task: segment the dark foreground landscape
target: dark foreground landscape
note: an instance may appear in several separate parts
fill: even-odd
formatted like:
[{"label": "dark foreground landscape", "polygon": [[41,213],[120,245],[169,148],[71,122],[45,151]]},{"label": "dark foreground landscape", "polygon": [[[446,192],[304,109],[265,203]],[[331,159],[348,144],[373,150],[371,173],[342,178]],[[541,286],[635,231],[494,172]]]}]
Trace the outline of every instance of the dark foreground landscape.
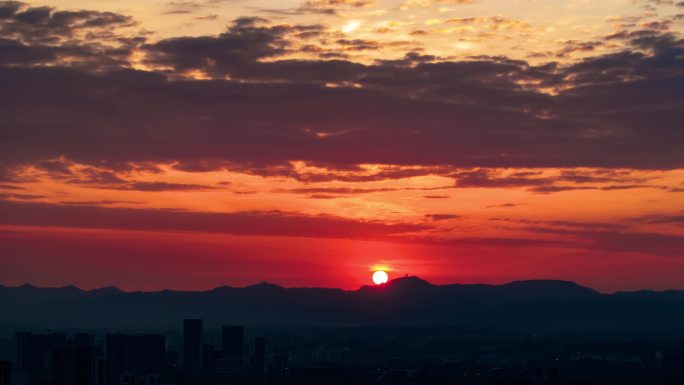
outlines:
[{"label": "dark foreground landscape", "polygon": [[205,292],[162,291],[158,292],[124,292],[114,288],[85,291],[75,288],[0,287],[0,299],[3,309],[0,348],[0,384],[120,385],[137,384],[581,384],[684,384],[684,291],[657,292],[647,291],[603,294],[568,281],[524,281],[501,285],[433,285],[416,277],[404,277],[376,287],[364,287],[355,291],[313,288],[286,288],[264,283],[243,288],[221,287]]}]

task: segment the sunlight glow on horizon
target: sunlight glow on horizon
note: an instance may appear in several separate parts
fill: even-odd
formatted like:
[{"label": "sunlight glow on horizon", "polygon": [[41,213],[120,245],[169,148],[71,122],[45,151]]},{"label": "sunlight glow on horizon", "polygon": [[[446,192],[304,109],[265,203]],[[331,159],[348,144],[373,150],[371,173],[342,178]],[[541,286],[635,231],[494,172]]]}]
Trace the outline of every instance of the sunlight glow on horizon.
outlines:
[{"label": "sunlight glow on horizon", "polygon": [[[381,270],[395,277],[419,276],[434,282],[498,282],[532,278],[574,280],[600,290],[675,289],[684,284],[676,275],[684,266],[684,209],[683,104],[679,87],[684,75],[684,2],[668,0],[548,1],[462,0],[354,0],[144,1],[32,0],[0,3],[0,40],[8,47],[0,65],[4,79],[0,149],[0,282],[102,285],[113,283],[128,287],[196,287],[210,283],[280,282],[289,286],[311,285],[352,288],[367,284],[370,275]],[[147,272],[160,268],[158,281],[128,271]],[[57,266],[83,266],[83,276]]]}]

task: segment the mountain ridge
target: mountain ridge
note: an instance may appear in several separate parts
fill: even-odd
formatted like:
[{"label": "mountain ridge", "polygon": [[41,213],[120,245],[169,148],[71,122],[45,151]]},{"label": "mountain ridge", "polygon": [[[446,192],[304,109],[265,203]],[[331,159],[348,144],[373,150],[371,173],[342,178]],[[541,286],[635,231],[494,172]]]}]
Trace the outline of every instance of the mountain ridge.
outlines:
[{"label": "mountain ridge", "polygon": [[590,290],[603,295],[620,295],[636,293],[684,293],[684,290],[669,289],[663,290],[642,289],[630,291],[622,290],[611,293],[604,293],[569,280],[543,279],[516,280],[500,284],[478,283],[459,283],[435,284],[416,276],[406,276],[393,279],[382,285],[363,285],[356,289],[346,289],[331,287],[303,286],[296,286],[288,287],[265,281],[257,283],[240,286],[221,285],[211,288],[195,290],[172,289],[168,288],[148,291],[138,290],[127,291],[114,285],[110,285],[91,289],[84,289],[72,284],[63,286],[38,286],[28,282],[18,286],[11,286],[0,284],[0,290],[5,289],[19,289],[24,288],[28,289],[51,290],[71,290],[76,289],[83,292],[103,292],[134,293],[155,293],[167,291],[176,292],[208,292],[223,289],[244,289],[264,287],[268,287],[284,289],[314,289],[337,290],[348,292],[360,291],[364,288],[377,288],[392,285],[407,280],[418,280],[423,282],[430,286],[440,287],[451,286],[486,287],[500,287],[533,284],[555,284],[573,286]]},{"label": "mountain ridge", "polygon": [[0,287],[0,307],[6,310],[0,320],[0,324],[88,327],[176,327],[182,318],[203,318],[210,324],[235,323],[248,325],[335,326],[380,325],[417,326],[451,326],[522,330],[531,332],[589,330],[612,328],[643,329],[684,327],[684,292],[670,291],[661,292],[641,291],[626,293],[604,294],[569,281],[542,280],[516,281],[501,285],[464,284],[434,285],[417,277],[402,277],[379,286],[366,286],[350,291],[332,288],[287,288],[264,282],[243,287],[220,286],[207,291],[185,291],[165,290],[149,292],[140,291],[128,292],[112,287],[84,290],[71,286],[59,288],[38,288],[34,286]]}]

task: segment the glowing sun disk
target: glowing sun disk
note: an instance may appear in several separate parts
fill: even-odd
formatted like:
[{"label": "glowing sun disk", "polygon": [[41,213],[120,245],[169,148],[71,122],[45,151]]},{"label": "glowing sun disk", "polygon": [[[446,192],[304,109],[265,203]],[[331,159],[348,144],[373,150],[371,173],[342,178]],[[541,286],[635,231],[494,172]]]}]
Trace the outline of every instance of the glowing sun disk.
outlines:
[{"label": "glowing sun disk", "polygon": [[380,285],[386,283],[388,280],[388,274],[384,271],[380,270],[375,272],[374,273],[372,277],[373,281],[376,285]]}]

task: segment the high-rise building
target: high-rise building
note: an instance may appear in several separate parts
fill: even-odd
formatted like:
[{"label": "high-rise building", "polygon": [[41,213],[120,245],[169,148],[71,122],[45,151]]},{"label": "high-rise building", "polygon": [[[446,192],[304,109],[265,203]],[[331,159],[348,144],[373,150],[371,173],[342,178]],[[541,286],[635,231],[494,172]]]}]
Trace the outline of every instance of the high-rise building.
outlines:
[{"label": "high-rise building", "polygon": [[102,357],[94,360],[93,367],[93,378],[92,385],[112,385],[111,360],[107,358]]},{"label": "high-rise building", "polygon": [[8,361],[0,361],[0,385],[10,385],[11,381],[11,363]]},{"label": "high-rise building", "polygon": [[166,371],[165,361],[166,343],[164,336],[151,334],[139,335],[107,334],[106,339],[106,355],[111,361],[111,379],[114,384],[121,380],[123,374],[130,374],[134,376],[141,376],[151,374],[160,374]]},{"label": "high-rise building", "polygon": [[243,356],[244,348],[244,326],[236,325],[222,326],[222,358],[215,360],[215,366],[214,370],[217,375],[226,375],[230,376],[242,374],[244,371],[245,365]]},{"label": "high-rise building", "polygon": [[95,358],[95,348],[93,344],[93,335],[82,333],[76,335],[74,339],[68,341],[65,347],[56,349],[53,353],[52,381],[53,385],[92,385],[93,377],[93,365]]},{"label": "high-rise building", "polygon": [[266,337],[256,337],[254,343],[254,357],[255,373],[258,375],[266,375]]},{"label": "high-rise building", "polygon": [[119,384],[121,373],[125,372],[129,364],[130,359],[128,356],[128,351],[127,336],[120,334],[107,334],[105,341],[105,353],[109,363],[109,372],[110,378],[109,382],[114,385]]},{"label": "high-rise building", "polygon": [[207,376],[213,376],[215,373],[215,361],[218,355],[215,349],[211,343],[204,343],[202,346],[201,367],[201,371],[202,375]]},{"label": "high-rise building", "polygon": [[195,375],[199,373],[201,362],[200,358],[201,356],[201,350],[203,326],[203,321],[200,319],[184,319],[183,337],[184,339],[183,354],[184,352],[183,360],[184,366],[187,371]]},{"label": "high-rise building", "polygon": [[229,359],[243,359],[244,341],[244,326],[237,325],[222,326],[222,349],[224,358]]},{"label": "high-rise building", "polygon": [[26,372],[29,381],[35,382],[46,381],[50,381],[53,373],[53,364],[54,352],[65,347],[66,338],[64,333],[34,334],[30,332],[20,332],[16,334],[17,358],[18,369]]},{"label": "high-rise building", "polygon": [[141,335],[134,339],[137,343],[134,349],[140,352],[139,361],[140,359],[140,365],[139,369],[142,374],[163,374],[166,370],[166,339],[163,335],[149,334]]}]

